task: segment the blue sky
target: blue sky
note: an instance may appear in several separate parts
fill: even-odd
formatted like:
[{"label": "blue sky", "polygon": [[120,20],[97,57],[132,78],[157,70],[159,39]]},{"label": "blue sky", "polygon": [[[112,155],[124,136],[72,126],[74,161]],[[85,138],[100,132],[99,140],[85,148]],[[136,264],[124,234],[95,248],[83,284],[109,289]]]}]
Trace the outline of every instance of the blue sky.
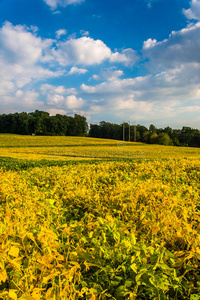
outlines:
[{"label": "blue sky", "polygon": [[181,128],[187,126],[200,129],[200,0],[95,0],[0,0],[0,113],[29,112],[37,109],[47,111],[53,116],[57,113],[70,115],[79,114],[86,116],[89,123],[98,123],[102,120],[119,124],[124,121],[134,121],[138,124],[148,126],[152,123],[157,127],[164,127]]}]

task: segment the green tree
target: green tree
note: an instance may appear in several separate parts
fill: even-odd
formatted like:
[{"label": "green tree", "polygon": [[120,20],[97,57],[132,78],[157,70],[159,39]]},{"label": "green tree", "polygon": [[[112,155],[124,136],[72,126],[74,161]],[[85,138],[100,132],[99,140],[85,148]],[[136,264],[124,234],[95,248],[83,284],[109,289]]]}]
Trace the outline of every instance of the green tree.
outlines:
[{"label": "green tree", "polygon": [[149,143],[150,141],[150,133],[148,130],[144,132],[143,135],[142,141],[145,143]]},{"label": "green tree", "polygon": [[149,127],[149,131],[152,135],[152,133],[156,133],[157,132],[157,128],[152,124],[151,123]]},{"label": "green tree", "polygon": [[158,142],[158,134],[155,132],[151,134],[150,137],[150,143],[153,144],[157,144]]},{"label": "green tree", "polygon": [[171,145],[171,140],[168,134],[163,132],[164,133],[159,133],[158,138],[157,136],[157,140],[158,144],[163,145]]}]

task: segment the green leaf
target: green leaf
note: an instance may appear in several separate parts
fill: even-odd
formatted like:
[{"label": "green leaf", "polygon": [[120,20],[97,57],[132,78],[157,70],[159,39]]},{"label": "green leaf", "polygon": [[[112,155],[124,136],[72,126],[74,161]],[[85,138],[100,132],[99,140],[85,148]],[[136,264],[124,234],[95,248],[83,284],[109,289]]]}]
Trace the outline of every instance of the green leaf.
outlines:
[{"label": "green leaf", "polygon": [[190,296],[190,300],[199,300],[200,299],[200,295],[198,295],[194,294]]},{"label": "green leaf", "polygon": [[129,292],[127,288],[126,287],[121,285],[121,286],[118,287],[115,293],[116,297],[125,297],[128,293]]}]

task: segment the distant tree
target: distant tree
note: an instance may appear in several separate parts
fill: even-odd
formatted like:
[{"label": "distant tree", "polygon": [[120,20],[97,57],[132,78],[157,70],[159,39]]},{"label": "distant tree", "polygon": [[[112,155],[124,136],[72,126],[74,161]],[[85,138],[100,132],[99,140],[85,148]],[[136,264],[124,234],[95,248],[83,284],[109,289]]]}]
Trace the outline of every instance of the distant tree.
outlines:
[{"label": "distant tree", "polygon": [[150,124],[149,129],[150,134],[155,133],[157,132],[157,128],[152,124]]},{"label": "distant tree", "polygon": [[137,141],[143,141],[143,136],[146,131],[148,131],[148,129],[144,126],[138,124],[136,127],[137,132],[141,133],[140,134],[140,139],[138,139],[139,137],[137,139]]},{"label": "distant tree", "polygon": [[155,132],[153,132],[150,136],[150,143],[153,144],[157,144],[158,142],[158,134]]},{"label": "distant tree", "polygon": [[149,143],[150,141],[150,133],[148,130],[143,133],[142,141],[145,143]]},{"label": "distant tree", "polygon": [[139,142],[141,141],[141,135],[139,131],[136,131],[136,141]]},{"label": "distant tree", "polygon": [[173,135],[173,129],[170,127],[168,126],[164,128],[164,132],[168,134],[171,139]]},{"label": "distant tree", "polygon": [[172,142],[168,134],[163,132],[164,133],[159,133],[157,139],[158,144],[163,145],[171,145],[172,143]]},{"label": "distant tree", "polygon": [[174,129],[173,132],[173,134],[171,138],[172,138],[173,144],[173,145],[177,146],[181,146],[179,145],[181,144],[179,140],[181,134],[181,130],[179,129]]},{"label": "distant tree", "polygon": [[84,136],[88,131],[88,125],[85,117],[75,114],[74,119],[74,134],[77,136]]}]

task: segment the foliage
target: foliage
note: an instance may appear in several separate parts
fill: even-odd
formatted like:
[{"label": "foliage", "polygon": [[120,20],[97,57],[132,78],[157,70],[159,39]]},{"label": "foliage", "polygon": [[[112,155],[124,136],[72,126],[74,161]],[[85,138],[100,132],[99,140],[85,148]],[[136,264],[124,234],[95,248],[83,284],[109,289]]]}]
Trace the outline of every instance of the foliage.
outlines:
[{"label": "foliage", "polygon": [[172,143],[170,138],[168,134],[163,132],[161,133],[159,133],[158,138],[158,144],[163,145],[167,145],[167,146],[171,144]]},{"label": "foliage", "polygon": [[28,134],[45,135],[56,135],[79,136],[83,136],[87,134],[88,128],[87,122],[85,117],[75,114],[75,116],[71,117],[64,115],[56,114],[56,116],[51,116],[46,112],[36,110],[35,112],[27,113],[24,112],[20,113],[10,114],[6,114],[0,115],[0,132],[3,133]]},{"label": "foliage", "polygon": [[[169,126],[163,129],[162,128],[158,129],[151,123],[149,127],[149,131],[145,126],[137,125],[136,126],[136,140],[140,142],[155,144],[166,145],[200,147],[200,133],[198,129],[193,129],[189,127],[183,127],[182,130],[178,130],[170,128]],[[90,124],[90,129],[89,133],[90,137],[103,138],[123,140],[123,124],[120,125],[102,121],[99,125]],[[125,130],[125,141],[129,140],[129,124],[124,122]],[[130,140],[134,142],[134,127],[132,124],[130,127]]]},{"label": "foliage", "polygon": [[[200,250],[199,246],[200,236],[200,202],[199,198],[200,188],[199,181],[200,163],[197,149],[183,148],[183,153],[172,150],[178,148],[150,145],[146,145],[154,152],[171,150],[171,156],[159,157],[155,155],[155,159],[104,160],[100,161],[86,160],[81,161],[47,160],[27,160],[2,157],[0,163],[0,244],[0,299],[41,300],[87,299],[92,300],[103,299],[123,300],[134,299],[178,299],[200,299]],[[57,145],[74,143],[74,148],[87,143],[85,139],[67,138],[61,137],[56,139]],[[19,143],[29,137],[4,136],[6,146]],[[53,137],[43,139],[43,149],[56,142]],[[30,145],[40,144],[40,149],[42,141],[39,137],[35,140],[30,136]],[[106,140],[98,140],[98,149],[104,151]],[[91,149],[95,139],[88,139]],[[11,146],[7,151],[13,151]]]}]

